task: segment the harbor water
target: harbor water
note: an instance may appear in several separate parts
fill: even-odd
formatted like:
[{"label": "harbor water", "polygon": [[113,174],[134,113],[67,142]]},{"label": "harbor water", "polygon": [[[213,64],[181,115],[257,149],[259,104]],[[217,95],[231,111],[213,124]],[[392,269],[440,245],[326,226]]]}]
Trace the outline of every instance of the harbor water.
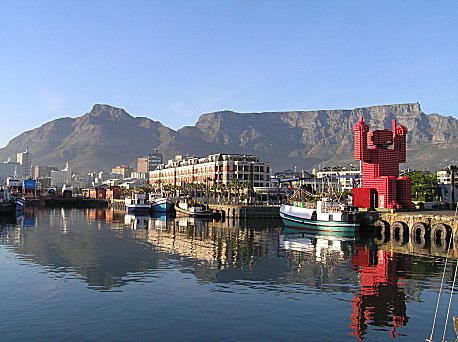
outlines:
[{"label": "harbor water", "polygon": [[444,274],[445,257],[417,251],[398,253],[388,244],[380,244],[370,234],[359,236],[312,235],[285,229],[280,219],[219,221],[183,217],[171,218],[164,216],[133,216],[107,209],[49,209],[27,208],[22,216],[0,219],[0,287],[2,294],[0,315],[1,339],[5,341],[127,341],[134,340],[169,341],[384,341],[392,340],[421,341],[430,338],[443,274],[444,278],[434,331],[434,340],[442,340],[446,325],[445,340],[454,341],[456,337],[451,317],[458,314],[458,306],[452,298],[447,325],[446,320],[456,263],[455,259],[448,259]]}]

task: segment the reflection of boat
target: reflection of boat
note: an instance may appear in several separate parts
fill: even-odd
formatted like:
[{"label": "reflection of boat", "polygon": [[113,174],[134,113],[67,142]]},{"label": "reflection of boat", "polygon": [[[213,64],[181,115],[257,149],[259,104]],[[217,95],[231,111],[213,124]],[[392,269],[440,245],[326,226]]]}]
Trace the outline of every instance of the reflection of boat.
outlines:
[{"label": "reflection of boat", "polygon": [[206,206],[202,204],[192,204],[186,201],[179,201],[175,204],[175,208],[177,215],[181,214],[194,217],[212,217],[213,215],[213,211]]},{"label": "reflection of boat", "polygon": [[344,255],[342,254],[347,247],[347,243],[351,243],[354,241],[354,237],[349,236],[345,237],[337,235],[316,233],[305,233],[301,231],[288,229],[284,229],[283,232],[279,237],[279,246],[286,251],[305,253],[315,256],[316,261],[327,263],[330,260],[324,256],[336,255],[339,259]]},{"label": "reflection of boat", "polygon": [[283,232],[285,235],[292,236],[299,234],[302,236],[305,236],[313,238],[322,238],[330,240],[340,240],[344,241],[356,240],[357,236],[358,236],[357,231],[353,230],[345,231],[335,231],[317,230],[312,226],[308,229],[304,228],[304,224],[299,228],[289,228],[287,227],[283,228]]},{"label": "reflection of boat", "polygon": [[355,231],[359,228],[359,224],[356,220],[356,211],[353,207],[323,198],[315,203],[298,201],[293,200],[286,204],[283,204],[280,209],[280,215],[285,225],[289,227],[301,228],[305,230],[316,231],[343,232],[351,232]]},{"label": "reflection of boat", "polygon": [[131,197],[125,198],[125,205],[127,212],[150,212],[151,210],[151,205],[147,199],[146,198],[146,194],[142,193],[134,193]]},{"label": "reflection of boat", "polygon": [[16,195],[18,196],[13,196],[14,199],[16,203],[16,209],[21,211],[25,208],[26,204],[26,200],[24,196]]},{"label": "reflection of boat", "polygon": [[151,220],[151,216],[147,215],[143,215],[125,214],[124,220],[124,224],[131,227],[133,229],[147,229],[149,228],[149,224]]},{"label": "reflection of boat", "polygon": [[170,218],[166,213],[158,212],[154,212],[151,214],[151,218],[149,228],[154,229],[167,229],[167,222]]},{"label": "reflection of boat", "polygon": [[150,194],[149,199],[151,206],[151,210],[154,212],[170,212],[173,208],[173,203],[171,199],[157,194]]}]

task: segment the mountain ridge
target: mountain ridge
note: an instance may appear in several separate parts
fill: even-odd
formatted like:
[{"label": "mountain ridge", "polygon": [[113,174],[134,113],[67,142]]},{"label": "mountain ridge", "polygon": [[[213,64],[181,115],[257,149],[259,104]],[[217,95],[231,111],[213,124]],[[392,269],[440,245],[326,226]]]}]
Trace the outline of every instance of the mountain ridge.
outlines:
[{"label": "mountain ridge", "polygon": [[437,113],[423,114],[419,103],[405,103],[345,109],[243,113],[226,110],[202,114],[195,125],[174,130],[146,117],[134,117],[123,109],[104,104],[95,104],[89,112],[75,118],[59,118],[48,122],[39,127],[22,133],[10,141],[6,147],[0,149],[0,159],[15,159],[16,153],[24,151],[28,147],[32,160],[32,165],[45,165],[63,167],[68,161],[72,169],[81,172],[110,169],[119,164],[134,166],[138,157],[145,155],[155,147],[164,154],[164,160],[173,158],[176,154],[203,156],[214,153],[230,153],[253,154],[270,163],[274,172],[290,168],[308,169],[319,164],[330,166],[357,163],[353,159],[353,127],[362,115],[371,130],[387,128],[391,130],[391,120],[396,119],[398,123],[407,127],[408,162],[401,167],[436,170],[458,161],[458,120],[450,116],[443,116]]}]

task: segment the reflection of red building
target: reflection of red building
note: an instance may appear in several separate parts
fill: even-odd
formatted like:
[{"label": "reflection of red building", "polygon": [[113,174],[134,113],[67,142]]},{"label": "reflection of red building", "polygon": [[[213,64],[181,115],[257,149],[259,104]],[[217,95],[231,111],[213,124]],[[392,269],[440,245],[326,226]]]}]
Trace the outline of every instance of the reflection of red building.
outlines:
[{"label": "reflection of red building", "polygon": [[392,326],[391,337],[395,338],[395,328],[404,326],[408,320],[406,314],[405,295],[402,290],[398,288],[398,271],[406,271],[407,261],[392,258],[391,253],[380,250],[370,250],[359,247],[356,251],[357,253],[352,256],[352,264],[358,267],[361,277],[361,293],[355,296],[352,302],[353,307],[352,322],[350,326],[353,330],[352,335],[357,336],[361,341],[366,332],[368,325],[379,326]]},{"label": "reflection of red building", "polygon": [[[355,137],[354,158],[362,162],[362,188],[355,188],[353,192],[353,201],[355,206],[370,208],[376,207],[385,208],[409,208],[413,206],[411,199],[411,180],[407,177],[399,177],[399,164],[406,162],[406,140],[407,130],[403,125],[396,126],[396,120],[392,120],[392,131],[385,129],[381,130],[369,131],[369,126],[364,123],[363,117],[361,117],[359,122],[354,126]],[[392,144],[393,148],[389,148]]]}]

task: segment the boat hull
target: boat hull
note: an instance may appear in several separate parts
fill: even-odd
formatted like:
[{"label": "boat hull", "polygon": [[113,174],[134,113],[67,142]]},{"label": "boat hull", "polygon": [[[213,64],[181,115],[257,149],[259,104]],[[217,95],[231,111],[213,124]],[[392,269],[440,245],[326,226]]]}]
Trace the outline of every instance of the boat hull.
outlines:
[{"label": "boat hull", "polygon": [[151,208],[152,212],[163,212],[161,213],[169,212],[173,210],[174,206],[172,202],[169,198],[156,198],[151,204]]},{"label": "boat hull", "polygon": [[16,205],[15,203],[5,204],[1,203],[3,204],[0,204],[0,216],[6,216],[15,215],[16,213]]},{"label": "boat hull", "polygon": [[209,210],[205,210],[197,211],[188,210],[178,207],[180,206],[175,205],[175,210],[177,215],[181,215],[195,217],[208,218],[213,217],[214,214],[213,211]]},{"label": "boat hull", "polygon": [[151,212],[151,205],[147,204],[126,204],[126,211],[130,213],[147,213]]}]

